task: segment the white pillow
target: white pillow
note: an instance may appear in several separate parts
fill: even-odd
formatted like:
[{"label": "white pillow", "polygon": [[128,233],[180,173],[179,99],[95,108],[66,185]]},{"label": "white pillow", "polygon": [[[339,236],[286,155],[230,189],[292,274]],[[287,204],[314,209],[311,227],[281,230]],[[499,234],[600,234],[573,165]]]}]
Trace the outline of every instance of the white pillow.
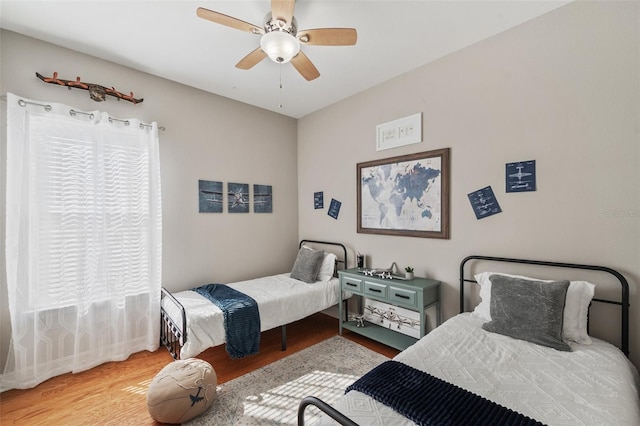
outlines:
[{"label": "white pillow", "polygon": [[334,275],[335,268],[335,264],[337,257],[334,253],[325,253],[324,257],[318,276],[318,281],[327,281],[331,279]]},{"label": "white pillow", "polygon": [[567,291],[564,314],[563,335],[564,342],[571,341],[582,344],[591,344],[592,342],[587,332],[588,312],[590,303],[594,295],[595,285],[586,281],[571,281]]},{"label": "white pillow", "polygon": [[[335,269],[335,264],[337,257],[334,253],[327,253],[325,252],[324,256],[317,278],[318,281],[327,281],[331,279],[334,275]],[[303,245],[303,248],[313,250],[312,248],[305,245]]]},{"label": "white pillow", "polygon": [[[571,281],[567,291],[563,320],[563,342],[571,341],[582,344],[591,344],[592,342],[587,332],[588,307],[594,295],[595,285],[585,281]],[[475,279],[480,286],[480,293],[481,301],[476,307],[473,312],[474,315],[487,321],[491,321],[490,309],[491,289],[491,282],[489,277],[498,273],[490,272],[485,272],[475,275]],[[553,280],[543,280],[522,276],[500,273],[500,275],[528,280],[547,282],[551,282]]]}]

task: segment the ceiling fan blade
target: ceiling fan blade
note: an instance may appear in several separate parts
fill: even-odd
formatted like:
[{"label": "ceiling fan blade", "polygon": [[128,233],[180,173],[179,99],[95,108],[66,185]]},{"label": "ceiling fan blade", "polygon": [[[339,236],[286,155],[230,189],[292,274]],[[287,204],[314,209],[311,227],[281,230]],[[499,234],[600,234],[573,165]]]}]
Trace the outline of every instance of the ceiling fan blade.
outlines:
[{"label": "ceiling fan blade", "polygon": [[255,25],[227,15],[204,8],[200,7],[197,10],[197,16],[204,19],[226,26],[255,34],[264,34],[264,29]]},{"label": "ceiling fan blade", "polygon": [[314,80],[320,76],[320,73],[314,65],[306,55],[301,51],[291,60],[292,64],[301,75],[308,81]]},{"label": "ceiling fan blade", "polygon": [[322,28],[318,29],[312,29],[302,30],[298,32],[298,39],[303,43],[310,45],[338,46],[355,45],[357,40],[357,31],[353,28]]},{"label": "ceiling fan blade", "polygon": [[242,69],[247,70],[251,68],[264,59],[267,55],[261,48],[257,48],[242,59],[236,64],[236,67]]},{"label": "ceiling fan blade", "polygon": [[291,24],[294,12],[295,4],[295,0],[271,0],[271,8],[272,18],[281,20]]}]

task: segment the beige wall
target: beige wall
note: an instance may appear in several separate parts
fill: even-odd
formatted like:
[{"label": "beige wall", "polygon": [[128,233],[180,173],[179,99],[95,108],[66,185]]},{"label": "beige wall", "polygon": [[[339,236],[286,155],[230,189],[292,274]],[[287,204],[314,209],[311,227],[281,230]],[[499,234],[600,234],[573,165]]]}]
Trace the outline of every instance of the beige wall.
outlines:
[{"label": "beige wall", "polygon": [[[578,2],[567,6],[303,118],[298,122],[299,212],[299,235],[342,240],[351,248],[368,254],[374,266],[387,267],[393,260],[401,266],[415,265],[416,274],[443,280],[444,318],[454,315],[458,309],[458,264],[465,255],[480,254],[600,264],[619,269],[631,283],[631,359],[640,366],[640,292],[640,166],[639,135],[640,109],[639,4],[635,2]],[[451,239],[447,240],[356,234],[356,163],[445,147],[451,147]],[[419,144],[379,152],[375,151],[375,125],[419,112],[423,112],[423,141]],[[505,194],[505,163],[532,159],[537,161],[537,192]],[[504,213],[476,221],[466,194],[491,184]],[[325,200],[335,198],[343,203],[338,221],[330,218],[325,210],[313,210],[313,191],[324,191]],[[594,332],[602,334],[619,317],[605,309],[603,322],[592,324]],[[610,211],[623,212],[621,217],[609,216]]]},{"label": "beige wall", "polygon": [[[63,103],[81,110],[101,110],[120,118],[135,117],[147,122],[156,121],[167,130],[160,133],[163,210],[163,285],[171,290],[179,290],[210,282],[226,282],[290,270],[297,248],[297,205],[296,120],[201,91],[11,32],[1,30],[1,70],[0,93],[11,92],[31,99]],[[198,179],[273,185],[273,214],[228,214],[202,214],[198,213]],[[61,78],[74,79],[79,74],[83,80],[114,87],[123,92],[133,91],[137,97],[144,97],[144,102],[136,105],[111,98],[101,104],[91,101],[86,91],[72,90],[41,82],[35,75],[36,71],[49,76],[56,70]],[[0,365],[7,347],[8,319],[5,276],[2,272],[1,298],[2,350]],[[4,224],[4,199],[6,102],[1,102],[3,135],[1,149],[2,170],[1,219]]]},{"label": "beige wall", "polygon": [[[565,7],[297,121],[13,33],[0,30],[1,63],[0,90],[31,98],[65,103],[84,110],[101,109],[117,117],[133,117],[158,122],[168,130],[160,134],[163,183],[164,249],[163,282],[171,291],[207,281],[229,281],[290,269],[298,237],[341,240],[351,249],[367,253],[375,266],[414,264],[417,273],[443,280],[444,318],[457,313],[457,268],[461,257],[474,253],[597,263],[620,269],[631,283],[632,360],[640,366],[639,309],[640,261],[640,205],[639,6],[636,2],[612,3],[579,2]],[[444,147],[452,148],[451,240],[439,240],[356,234],[355,163]],[[196,187],[198,179],[270,184],[274,187],[274,214],[268,215],[197,214]],[[98,104],[90,100],[86,92],[47,85],[35,78],[35,71],[73,78],[78,75],[146,98],[139,106],[113,100]],[[424,143],[376,153],[375,149],[375,125],[422,111]],[[537,159],[538,192],[506,195],[504,188],[504,163]],[[477,222],[465,194],[491,184],[504,212]],[[314,191],[324,191],[326,207],[332,197],[343,202],[338,220],[331,219],[325,210],[313,210]],[[3,353],[6,347],[6,284],[0,286]],[[629,212],[621,217],[610,217],[609,211]],[[0,152],[4,180],[4,144]],[[0,102],[4,122],[6,103]],[[606,321],[593,328],[607,329]]]}]

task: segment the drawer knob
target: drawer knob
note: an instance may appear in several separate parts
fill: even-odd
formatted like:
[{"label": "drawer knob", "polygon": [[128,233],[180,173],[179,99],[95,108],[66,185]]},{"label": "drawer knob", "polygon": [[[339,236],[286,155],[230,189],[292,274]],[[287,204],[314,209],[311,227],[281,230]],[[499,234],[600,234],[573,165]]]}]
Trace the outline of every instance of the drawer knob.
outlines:
[{"label": "drawer knob", "polygon": [[410,299],[410,297],[405,295],[399,294],[396,293],[395,296],[401,298],[406,299]]}]

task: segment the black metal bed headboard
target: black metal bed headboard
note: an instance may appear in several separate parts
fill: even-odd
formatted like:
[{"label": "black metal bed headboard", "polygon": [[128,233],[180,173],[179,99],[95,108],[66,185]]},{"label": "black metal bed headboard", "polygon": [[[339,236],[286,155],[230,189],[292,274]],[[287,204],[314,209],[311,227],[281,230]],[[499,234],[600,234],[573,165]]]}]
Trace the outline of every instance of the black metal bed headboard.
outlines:
[{"label": "black metal bed headboard", "polygon": [[464,269],[467,262],[474,260],[480,260],[546,266],[596,271],[608,273],[617,278],[621,286],[621,294],[620,301],[606,300],[593,297],[592,301],[597,302],[618,305],[621,307],[621,344],[620,348],[627,357],[629,356],[629,287],[626,278],[619,272],[611,268],[602,266],[568,263],[499,257],[472,255],[463,259],[460,264],[460,313],[465,312],[464,285],[465,282],[477,283],[474,279],[465,278]]},{"label": "black metal bed headboard", "polygon": [[305,242],[315,244],[320,244],[338,247],[342,249],[343,256],[341,260],[339,256],[336,261],[338,264],[342,263],[344,269],[348,269],[347,256],[347,249],[342,243],[326,241],[314,240],[302,239],[299,244],[299,248],[301,248]]}]

